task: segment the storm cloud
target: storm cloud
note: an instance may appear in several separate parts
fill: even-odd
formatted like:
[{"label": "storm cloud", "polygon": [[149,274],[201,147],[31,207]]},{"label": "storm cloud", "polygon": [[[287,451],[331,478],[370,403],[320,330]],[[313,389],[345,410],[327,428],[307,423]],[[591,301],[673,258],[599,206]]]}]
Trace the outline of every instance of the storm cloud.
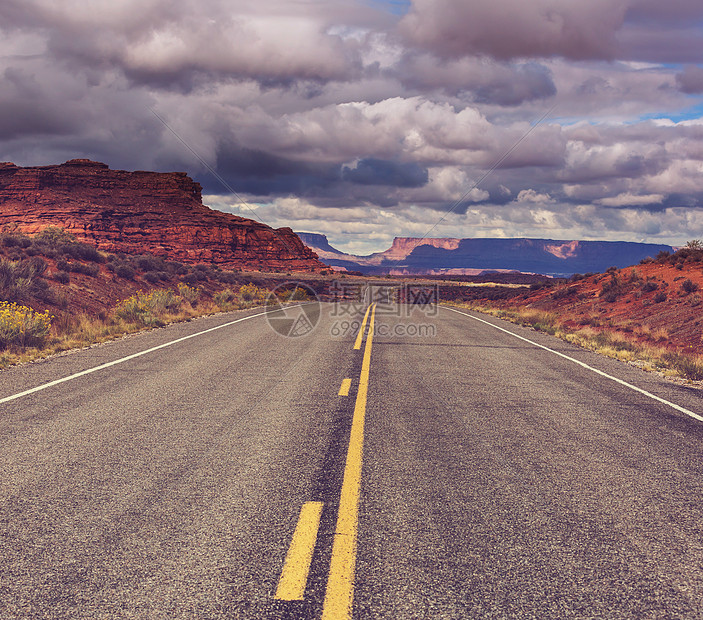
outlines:
[{"label": "storm cloud", "polygon": [[0,7],[0,159],[26,166],[90,157],[123,169],[185,170],[203,184],[210,205],[273,224],[326,233],[341,247],[353,251],[382,250],[395,235],[500,236],[642,240],[679,244],[703,234],[703,7],[698,0],[678,0],[664,4],[650,0],[419,0],[403,3],[382,0],[354,3],[331,0],[248,2],[241,0],[96,0],[92,3],[5,0]]}]

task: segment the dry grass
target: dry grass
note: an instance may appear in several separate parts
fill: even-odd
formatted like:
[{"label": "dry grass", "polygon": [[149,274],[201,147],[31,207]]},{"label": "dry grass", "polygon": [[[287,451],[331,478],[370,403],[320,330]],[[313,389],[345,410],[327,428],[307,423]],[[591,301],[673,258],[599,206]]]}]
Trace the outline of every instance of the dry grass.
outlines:
[{"label": "dry grass", "polygon": [[129,334],[224,311],[231,311],[263,305],[268,290],[245,284],[238,292],[228,289],[222,294],[216,294],[212,300],[202,298],[200,290],[192,287],[178,287],[178,294],[167,289],[155,289],[147,293],[141,293],[122,301],[108,315],[97,317],[86,315],[62,315],[53,321],[49,335],[42,347],[30,347],[12,346],[0,351],[0,369],[13,365],[44,358],[66,351],[104,342]]},{"label": "dry grass", "polygon": [[670,338],[669,330],[663,328],[652,330],[645,325],[628,322],[602,327],[599,321],[580,321],[583,326],[577,329],[570,328],[565,324],[570,317],[529,308],[518,308],[506,309],[480,304],[454,304],[462,307],[500,318],[550,334],[581,347],[615,359],[632,362],[648,370],[660,370],[693,381],[703,380],[703,357],[685,352],[674,352],[663,346]]}]

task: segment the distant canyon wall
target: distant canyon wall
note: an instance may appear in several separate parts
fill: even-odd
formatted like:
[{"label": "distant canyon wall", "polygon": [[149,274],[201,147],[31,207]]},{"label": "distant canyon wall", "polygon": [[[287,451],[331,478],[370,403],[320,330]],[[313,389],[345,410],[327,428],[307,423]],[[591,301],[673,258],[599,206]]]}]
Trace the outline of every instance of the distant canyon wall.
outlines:
[{"label": "distant canyon wall", "polygon": [[515,271],[556,276],[567,276],[576,273],[601,272],[612,266],[623,267],[636,264],[644,258],[666,251],[673,252],[674,248],[668,245],[627,242],[533,239],[493,239],[487,238],[467,239],[449,238],[429,239],[396,237],[388,250],[366,256],[359,256],[343,253],[331,246],[324,235],[312,233],[298,233],[302,240],[328,264],[338,269],[354,270],[367,274],[419,275],[423,274],[474,275],[489,271]]}]

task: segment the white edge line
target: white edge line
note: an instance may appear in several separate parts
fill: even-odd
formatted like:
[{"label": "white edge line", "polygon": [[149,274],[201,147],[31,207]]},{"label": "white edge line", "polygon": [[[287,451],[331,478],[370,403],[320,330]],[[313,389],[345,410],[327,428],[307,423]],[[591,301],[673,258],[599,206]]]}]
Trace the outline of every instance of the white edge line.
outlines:
[{"label": "white edge line", "polygon": [[613,381],[658,402],[674,409],[699,421],[703,422],[703,416],[702,416],[676,404],[655,395],[643,389],[618,378],[612,376],[602,371],[576,359],[530,340],[485,320],[446,306],[441,306],[444,308],[485,324],[505,333],[570,361],[597,374]]},{"label": "white edge line", "polygon": [[43,390],[54,386],[122,363],[161,349],[184,341],[216,330],[224,328],[243,321],[262,316],[270,312],[266,311],[244,317],[186,336],[156,346],[104,364],[40,385],[10,396],[5,397],[0,399],[0,405]]}]

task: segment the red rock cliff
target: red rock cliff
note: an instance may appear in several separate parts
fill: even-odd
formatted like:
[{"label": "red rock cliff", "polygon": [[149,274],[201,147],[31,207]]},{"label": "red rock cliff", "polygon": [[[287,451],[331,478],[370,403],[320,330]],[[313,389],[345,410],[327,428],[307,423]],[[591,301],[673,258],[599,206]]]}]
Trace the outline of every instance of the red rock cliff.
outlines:
[{"label": "red rock cliff", "polygon": [[184,173],[129,172],[109,169],[107,165],[87,160],[72,160],[60,165],[21,168],[11,163],[0,163],[0,226],[17,223],[21,230],[31,234],[51,225],[60,226],[104,251],[138,254],[145,252],[191,263],[214,263],[227,268],[244,268],[268,271],[318,271],[326,267],[308,247],[288,228],[273,229],[261,223],[208,208],[202,204],[201,187]]}]

